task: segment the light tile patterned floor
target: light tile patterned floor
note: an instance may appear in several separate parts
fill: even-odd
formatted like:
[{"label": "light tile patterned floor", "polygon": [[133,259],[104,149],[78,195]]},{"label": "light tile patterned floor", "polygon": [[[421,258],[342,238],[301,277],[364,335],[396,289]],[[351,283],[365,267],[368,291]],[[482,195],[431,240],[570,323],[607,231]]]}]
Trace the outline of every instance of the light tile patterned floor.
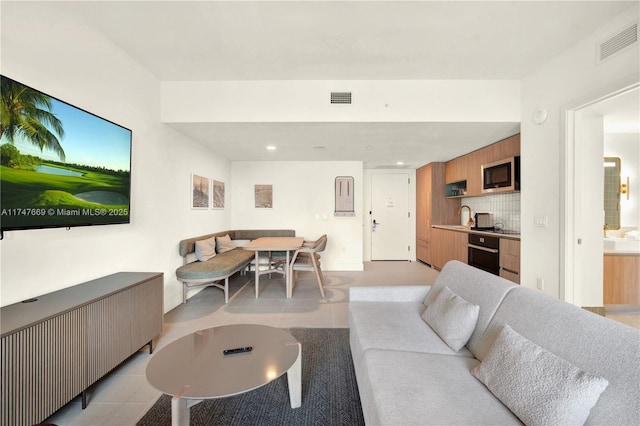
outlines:
[{"label": "light tile patterned floor", "polygon": [[[390,285],[394,283],[408,285],[431,284],[437,276],[436,271],[418,262],[365,262],[365,270],[361,272],[325,272],[325,299],[321,299],[315,276],[311,273],[300,272],[292,299],[286,299],[284,281],[280,276],[274,274],[271,280],[260,278],[260,297],[256,300],[252,274],[234,276],[230,283],[230,301],[225,306],[222,292],[214,287],[207,288],[165,315],[163,332],[155,342],[155,352],[174,340],[197,330],[221,325],[241,323],[256,323],[285,328],[296,327],[307,327],[336,328],[348,327],[347,314],[348,290],[350,286],[363,285]],[[134,425],[162,394],[147,384],[145,373],[146,366],[149,359],[148,348],[144,348],[90,388],[88,394],[88,407],[82,411],[80,399],[76,398],[46,421],[60,426],[83,425],[99,426]]]}]

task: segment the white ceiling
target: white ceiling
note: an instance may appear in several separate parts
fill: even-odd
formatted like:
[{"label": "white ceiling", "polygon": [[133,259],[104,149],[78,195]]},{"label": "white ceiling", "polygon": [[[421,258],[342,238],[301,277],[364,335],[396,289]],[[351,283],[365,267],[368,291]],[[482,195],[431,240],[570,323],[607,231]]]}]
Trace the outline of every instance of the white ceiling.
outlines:
[{"label": "white ceiling", "polygon": [[69,7],[163,81],[248,80],[345,80],[428,79],[519,79],[637,2],[595,1],[257,1],[154,1],[61,2],[55,7]]},{"label": "white ceiling", "polygon": [[[519,79],[638,2],[594,1],[316,1],[145,1],[92,2],[72,1],[46,4],[76,14],[162,81],[253,80]],[[368,167],[379,167],[403,160],[413,168],[429,161],[446,160],[511,135],[519,130],[519,123],[201,123],[172,125],[177,130],[223,153],[232,160],[276,158],[287,160],[361,160]],[[276,141],[279,148],[275,153],[264,152],[264,145]],[[313,150],[316,145],[326,145],[325,151]]]}]

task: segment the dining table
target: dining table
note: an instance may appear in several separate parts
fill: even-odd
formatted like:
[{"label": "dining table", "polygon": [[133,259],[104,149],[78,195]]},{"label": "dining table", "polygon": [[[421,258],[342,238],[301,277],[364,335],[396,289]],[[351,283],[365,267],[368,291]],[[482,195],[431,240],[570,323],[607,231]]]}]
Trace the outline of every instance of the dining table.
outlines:
[{"label": "dining table", "polygon": [[[255,252],[255,294],[257,299],[259,296],[259,284],[260,276],[266,274],[278,273],[283,275],[285,280],[286,294],[286,298],[292,298],[292,278],[289,272],[289,267],[291,256],[291,252],[301,248],[304,242],[304,238],[300,237],[261,237],[244,244],[243,249]],[[285,263],[280,270],[279,264],[269,261],[267,269],[260,270],[259,256],[261,252],[267,252],[271,259],[270,252],[285,252]]]}]

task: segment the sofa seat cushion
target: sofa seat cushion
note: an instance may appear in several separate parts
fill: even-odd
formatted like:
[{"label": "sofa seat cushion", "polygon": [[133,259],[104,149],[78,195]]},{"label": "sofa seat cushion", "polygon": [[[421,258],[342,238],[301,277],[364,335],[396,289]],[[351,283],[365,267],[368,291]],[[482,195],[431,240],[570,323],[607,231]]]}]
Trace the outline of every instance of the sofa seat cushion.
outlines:
[{"label": "sofa seat cushion", "polygon": [[522,424],[522,423],[469,372],[480,362],[473,358],[433,354],[380,350],[371,349],[365,353],[361,363],[356,366],[356,375],[366,423],[380,425],[496,425]]},{"label": "sofa seat cushion", "polygon": [[421,302],[349,302],[349,320],[351,332],[351,345],[354,358],[359,357],[366,351],[373,348],[380,349],[420,352],[472,357],[471,353],[463,347],[458,353],[451,349],[433,330],[421,317],[425,307]]},{"label": "sofa seat cushion", "polygon": [[191,281],[212,280],[216,278],[223,278],[235,272],[244,265],[248,264],[254,257],[254,253],[240,248],[237,248],[216,256],[204,262],[196,261],[180,267],[176,271],[177,278],[182,281]]}]

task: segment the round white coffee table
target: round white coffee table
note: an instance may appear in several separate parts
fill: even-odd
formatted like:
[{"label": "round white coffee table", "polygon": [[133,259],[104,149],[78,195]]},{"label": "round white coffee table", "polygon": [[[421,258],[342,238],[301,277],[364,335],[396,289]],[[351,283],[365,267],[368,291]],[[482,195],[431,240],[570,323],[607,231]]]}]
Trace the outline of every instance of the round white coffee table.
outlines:
[{"label": "round white coffee table", "polygon": [[[146,369],[147,380],[153,387],[166,394],[172,395],[172,425],[189,425],[190,407],[206,399],[222,398],[250,391],[266,384],[287,373],[291,408],[301,407],[301,344],[285,330],[268,326],[249,324],[238,324],[200,330],[176,340],[160,350],[150,359]],[[250,351],[224,355],[223,351],[230,349],[251,347]]]}]

